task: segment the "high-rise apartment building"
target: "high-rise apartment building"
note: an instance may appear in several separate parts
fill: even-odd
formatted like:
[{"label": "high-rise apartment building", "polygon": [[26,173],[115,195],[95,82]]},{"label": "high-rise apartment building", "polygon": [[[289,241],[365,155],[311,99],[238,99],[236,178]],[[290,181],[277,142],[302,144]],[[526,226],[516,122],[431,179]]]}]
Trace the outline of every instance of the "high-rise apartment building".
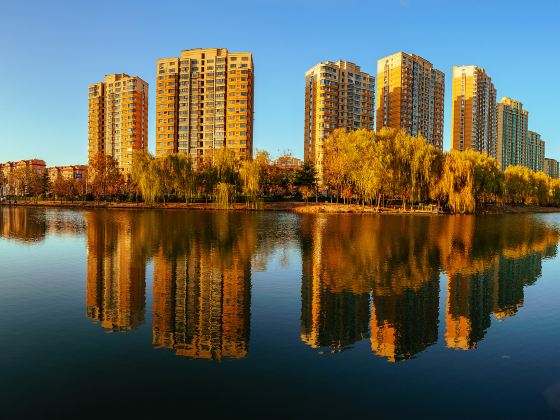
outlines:
[{"label": "high-rise apartment building", "polygon": [[528,127],[528,112],[524,110],[521,102],[508,98],[503,97],[497,105],[497,149],[496,158],[503,171],[510,165],[526,166]]},{"label": "high-rise apartment building", "polygon": [[486,73],[484,69],[476,66],[454,66],[452,84],[452,122],[451,141],[453,149],[461,151],[468,149],[486,153],[495,158],[496,154],[496,90],[491,79]]},{"label": "high-rise apartment building", "polygon": [[385,127],[403,129],[413,136],[421,135],[429,142],[441,150],[443,149],[444,103],[445,77],[443,72],[434,68],[430,62],[416,55],[400,52],[378,60],[377,77],[376,114],[376,127],[378,131]]},{"label": "high-rise apartment building", "polygon": [[318,64],[306,72],[305,103],[304,154],[304,161],[313,163],[321,181],[323,166],[324,143],[328,136],[337,128],[343,128],[347,130],[354,130],[364,128],[373,130],[374,124],[374,77],[362,71],[358,65],[346,61],[328,62]]},{"label": "high-rise apartment building", "polygon": [[544,162],[543,169],[544,173],[550,177],[551,178],[555,179],[559,178],[559,163],[556,159],[548,158],[544,158]]},{"label": "high-rise apartment building", "polygon": [[157,61],[156,131],[156,157],[172,153],[185,153],[191,157],[195,165],[218,149],[226,148],[233,151],[238,158],[245,159],[252,157],[253,144],[254,67],[251,52],[230,52],[224,48],[182,50],[180,57],[164,58]]},{"label": "high-rise apartment building", "polygon": [[96,155],[112,156],[118,163],[120,169],[127,172],[131,170],[134,152],[138,150],[146,151],[148,143],[148,84],[140,78],[122,73],[106,75],[103,82],[96,83],[89,86],[88,115],[88,156],[90,163]]},{"label": "high-rise apartment building", "polygon": [[545,141],[541,139],[541,135],[538,133],[532,131],[528,131],[527,141],[526,160],[526,166],[535,171],[543,171],[544,169]]}]

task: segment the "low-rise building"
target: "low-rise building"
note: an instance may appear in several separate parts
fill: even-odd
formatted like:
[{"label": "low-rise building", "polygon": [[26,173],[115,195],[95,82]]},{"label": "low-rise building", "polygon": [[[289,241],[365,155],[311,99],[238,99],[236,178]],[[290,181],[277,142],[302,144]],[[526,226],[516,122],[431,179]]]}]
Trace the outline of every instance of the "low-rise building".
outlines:
[{"label": "low-rise building", "polygon": [[46,164],[44,160],[38,159],[21,160],[16,162],[10,162],[0,163],[0,170],[3,174],[4,181],[0,185],[0,195],[16,195],[21,192],[16,191],[15,185],[13,179],[14,172],[20,169],[30,168],[41,175],[46,171]]},{"label": "low-rise building", "polygon": [[280,156],[272,162],[272,165],[283,169],[293,169],[297,170],[303,166],[303,162],[301,159],[291,156]]},{"label": "low-rise building", "polygon": [[51,167],[47,168],[48,175],[50,183],[59,178],[62,178],[66,180],[85,180],[87,176],[87,165],[69,165],[67,166],[59,166]]}]

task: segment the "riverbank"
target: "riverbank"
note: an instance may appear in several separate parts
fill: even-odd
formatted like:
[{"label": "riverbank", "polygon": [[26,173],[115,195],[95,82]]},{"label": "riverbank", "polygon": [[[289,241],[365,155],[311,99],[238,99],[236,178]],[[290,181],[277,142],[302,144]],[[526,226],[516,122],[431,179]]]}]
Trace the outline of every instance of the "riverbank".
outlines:
[{"label": "riverbank", "polygon": [[[234,211],[289,211],[301,214],[338,213],[380,214],[443,214],[434,206],[427,206],[404,209],[400,208],[381,208],[352,204],[304,202],[265,202],[258,210],[248,209],[244,203],[236,203],[227,210]],[[214,203],[161,203],[150,205],[144,203],[89,201],[53,201],[31,200],[0,202],[0,206],[52,207],[57,208],[100,208],[123,209],[169,209],[210,210],[223,210]],[[556,207],[526,206],[488,206],[477,210],[477,214],[501,214],[506,213],[510,214],[525,213],[551,213],[560,212],[560,208]]]}]

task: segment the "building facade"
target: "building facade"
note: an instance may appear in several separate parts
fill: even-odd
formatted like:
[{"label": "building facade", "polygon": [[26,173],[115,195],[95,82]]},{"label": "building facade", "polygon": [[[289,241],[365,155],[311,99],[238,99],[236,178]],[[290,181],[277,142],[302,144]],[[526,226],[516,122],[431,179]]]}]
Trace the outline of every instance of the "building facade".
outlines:
[{"label": "building facade", "polygon": [[59,166],[51,167],[47,168],[48,175],[50,183],[59,178],[66,180],[85,180],[87,177],[87,165],[69,165],[67,166]]},{"label": "building facade", "polygon": [[557,160],[550,158],[544,158],[544,162],[543,169],[544,173],[547,175],[551,178],[555,179],[559,178],[559,163]]},{"label": "building facade", "polygon": [[323,166],[324,142],[333,131],[338,128],[343,128],[347,130],[367,129],[374,130],[374,108],[375,80],[373,76],[361,71],[360,66],[347,61],[328,62],[318,64],[306,72],[305,98],[304,141],[304,161],[314,163],[320,182],[322,178]]},{"label": "building facade", "polygon": [[119,168],[123,171],[128,172],[132,169],[133,156],[136,151],[147,151],[148,143],[148,83],[137,76],[130,76],[124,73],[106,75],[103,82],[96,83],[89,86],[88,99],[88,158],[90,162],[97,156],[111,156],[117,161]]},{"label": "building facade", "polygon": [[0,196],[11,195],[21,195],[26,193],[26,191],[21,191],[17,184],[18,184],[14,178],[14,173],[19,170],[23,170],[27,168],[36,172],[42,176],[46,170],[46,164],[44,160],[38,159],[30,159],[28,160],[23,160],[16,162],[10,162],[0,163],[0,170],[3,176],[0,183]]},{"label": "building facade", "polygon": [[541,139],[541,135],[538,133],[532,131],[528,131],[527,141],[526,160],[526,166],[536,172],[544,170],[545,142],[545,141]]},{"label": "building facade", "polygon": [[385,127],[403,129],[411,135],[416,136],[422,135],[426,140],[441,150],[443,149],[444,102],[445,82],[445,76],[443,72],[434,68],[430,62],[416,55],[400,52],[378,60],[377,71],[376,120],[376,127],[378,131]]},{"label": "building facade", "polygon": [[496,157],[498,162],[503,170],[512,165],[526,166],[527,156],[528,120],[528,111],[524,110],[521,102],[508,98],[502,98],[497,105],[497,152]]},{"label": "building facade", "polygon": [[491,79],[486,73],[484,69],[476,66],[454,66],[452,84],[452,120],[451,143],[453,149],[461,151],[469,149],[485,153],[496,158],[496,90]]},{"label": "building facade", "polygon": [[224,48],[182,50],[180,57],[164,58],[157,61],[156,131],[156,156],[160,157],[172,153],[185,153],[191,157],[195,165],[201,162],[216,150],[226,148],[232,151],[240,159],[252,158],[253,148],[254,65],[251,52],[230,52]]}]

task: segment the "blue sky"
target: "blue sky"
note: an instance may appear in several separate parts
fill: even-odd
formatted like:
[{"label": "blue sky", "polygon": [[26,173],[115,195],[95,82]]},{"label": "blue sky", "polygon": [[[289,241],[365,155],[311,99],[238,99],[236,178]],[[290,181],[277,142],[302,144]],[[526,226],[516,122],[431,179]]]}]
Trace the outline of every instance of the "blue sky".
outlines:
[{"label": "blue sky", "polygon": [[499,97],[508,96],[522,101],[529,112],[529,129],[540,132],[546,141],[546,156],[560,158],[560,128],[558,112],[560,55],[560,1],[476,0],[391,0],[377,1],[333,0],[143,1],[17,1],[0,0],[0,161],[38,157],[46,160],[48,165],[83,163],[87,161],[87,85],[101,80],[105,74],[122,72],[143,77],[150,85],[149,150],[154,151],[155,62],[158,58],[176,56],[184,49],[203,47],[225,47],[233,51],[252,51],[255,64],[255,148],[269,150],[273,156],[290,149],[296,156],[303,156],[304,71],[321,61],[343,59],[358,63],[365,72],[375,73],[377,59],[398,51],[418,54],[446,73],[446,105],[445,150],[449,149],[451,77],[452,65],[474,64],[485,68],[494,80]]}]

